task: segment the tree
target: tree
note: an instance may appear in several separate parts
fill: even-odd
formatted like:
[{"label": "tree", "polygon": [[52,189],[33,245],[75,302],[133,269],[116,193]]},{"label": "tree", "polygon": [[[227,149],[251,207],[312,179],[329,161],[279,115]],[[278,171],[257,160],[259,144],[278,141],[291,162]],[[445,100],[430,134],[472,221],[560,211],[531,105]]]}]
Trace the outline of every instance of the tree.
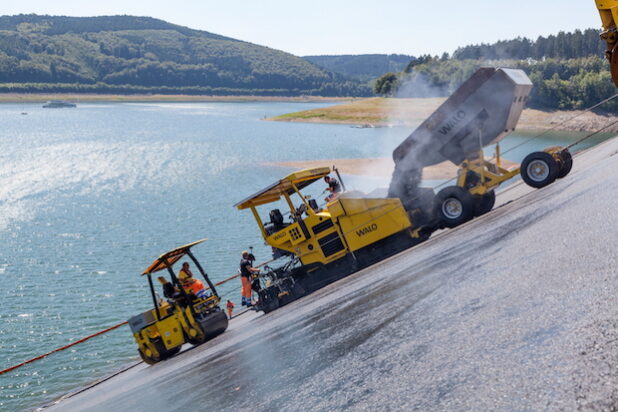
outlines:
[{"label": "tree", "polygon": [[398,75],[395,73],[389,72],[380,77],[375,81],[373,90],[375,94],[381,96],[385,97],[389,97],[393,95],[397,92],[399,82]]}]

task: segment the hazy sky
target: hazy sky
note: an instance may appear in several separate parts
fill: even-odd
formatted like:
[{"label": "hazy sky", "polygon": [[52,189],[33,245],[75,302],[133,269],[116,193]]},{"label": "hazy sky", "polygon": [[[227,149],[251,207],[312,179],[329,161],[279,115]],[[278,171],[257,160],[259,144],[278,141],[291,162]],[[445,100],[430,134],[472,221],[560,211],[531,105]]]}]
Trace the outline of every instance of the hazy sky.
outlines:
[{"label": "hazy sky", "polygon": [[[301,2],[288,0],[226,0],[222,1],[194,0],[0,0],[0,14],[6,15],[26,13],[79,16],[126,14],[156,17],[177,24],[211,32],[289,52],[297,55],[332,54],[395,53],[417,55],[451,52],[459,46],[524,36],[534,39],[538,36],[579,29],[601,27],[594,0],[520,0],[516,1],[474,0],[441,2],[426,0],[357,0],[353,1],[315,0]],[[439,8],[436,3],[446,5]]]}]

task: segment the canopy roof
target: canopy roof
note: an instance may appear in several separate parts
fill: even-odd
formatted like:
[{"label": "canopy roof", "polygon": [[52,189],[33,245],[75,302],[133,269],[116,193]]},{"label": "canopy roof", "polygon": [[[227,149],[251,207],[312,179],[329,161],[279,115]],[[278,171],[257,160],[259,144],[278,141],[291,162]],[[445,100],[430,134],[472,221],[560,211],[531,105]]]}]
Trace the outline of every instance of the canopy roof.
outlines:
[{"label": "canopy roof", "polygon": [[329,167],[320,167],[318,168],[306,169],[295,172],[274,183],[251,196],[234,205],[240,210],[248,208],[252,206],[257,206],[277,201],[285,194],[291,195],[295,191],[294,186],[299,190],[328,175],[331,171]]},{"label": "canopy roof", "polygon": [[142,274],[143,275],[151,274],[159,271],[164,270],[172,266],[179,260],[186,255],[190,248],[207,240],[207,237],[194,242],[178,247],[163,254],[156,259]]}]

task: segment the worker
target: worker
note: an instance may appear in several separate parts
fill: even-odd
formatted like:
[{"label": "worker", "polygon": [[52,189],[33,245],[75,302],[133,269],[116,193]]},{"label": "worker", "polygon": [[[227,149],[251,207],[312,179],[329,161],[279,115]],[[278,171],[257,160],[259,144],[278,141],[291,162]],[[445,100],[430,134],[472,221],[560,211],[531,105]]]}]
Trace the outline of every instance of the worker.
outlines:
[{"label": "worker", "polygon": [[240,262],[240,274],[242,286],[241,291],[241,305],[243,306],[252,307],[252,295],[251,280],[253,275],[259,273],[259,269],[252,267],[252,262],[250,259],[250,253],[247,251],[243,251],[241,255],[242,258]]},{"label": "worker", "polygon": [[249,260],[252,267],[256,259],[253,253],[253,247],[251,246],[250,245],[247,259]]},{"label": "worker", "polygon": [[178,276],[180,282],[182,286],[186,293],[195,295],[200,298],[207,298],[207,293],[204,285],[198,278],[194,278],[189,266],[189,262],[184,262]]},{"label": "worker", "polygon": [[[256,292],[259,293],[261,289],[260,281],[258,277],[256,276],[252,276],[251,279],[251,289]],[[252,267],[253,267],[254,263],[256,259],[253,253],[253,247],[249,247],[249,251],[247,259]]]},{"label": "worker", "polygon": [[226,306],[228,314],[228,318],[231,319],[233,315],[234,303],[229,300],[227,300],[227,302]]},{"label": "worker", "polygon": [[323,178],[328,185],[328,186],[325,190],[331,193],[330,194],[330,195],[325,198],[326,202],[328,202],[332,201],[337,198],[337,197],[341,191],[341,187],[338,181],[334,178],[332,178],[328,175]]},{"label": "worker", "polygon": [[181,270],[179,272],[179,278],[183,277],[184,278],[193,277],[193,275],[190,269],[190,266],[188,262],[183,262]]}]

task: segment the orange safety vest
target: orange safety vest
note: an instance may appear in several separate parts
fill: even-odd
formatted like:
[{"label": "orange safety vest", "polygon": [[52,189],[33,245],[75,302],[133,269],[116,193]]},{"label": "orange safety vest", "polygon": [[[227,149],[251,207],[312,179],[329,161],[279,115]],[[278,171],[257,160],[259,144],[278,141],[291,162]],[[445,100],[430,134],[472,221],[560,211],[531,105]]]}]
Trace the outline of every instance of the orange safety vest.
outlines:
[{"label": "orange safety vest", "polygon": [[186,292],[196,294],[200,291],[204,289],[205,289],[204,284],[198,279],[188,277],[185,278],[180,280],[180,282]]}]

